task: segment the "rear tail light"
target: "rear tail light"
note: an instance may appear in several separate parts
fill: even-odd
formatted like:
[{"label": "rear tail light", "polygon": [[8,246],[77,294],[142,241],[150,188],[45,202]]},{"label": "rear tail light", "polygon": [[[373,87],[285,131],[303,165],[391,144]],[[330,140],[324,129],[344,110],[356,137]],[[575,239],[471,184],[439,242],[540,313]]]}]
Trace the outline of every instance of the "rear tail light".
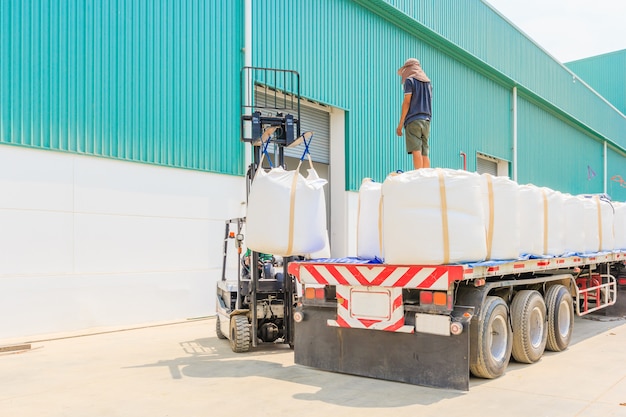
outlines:
[{"label": "rear tail light", "polygon": [[313,287],[307,287],[305,288],[305,292],[304,294],[306,299],[311,299],[324,300],[325,298],[325,292],[323,287],[319,288]]},{"label": "rear tail light", "polygon": [[420,305],[426,305],[433,304],[433,292],[429,291],[421,291],[420,294]]},{"label": "rear tail light", "polygon": [[452,300],[452,296],[447,295],[447,292],[441,291],[420,291],[420,305],[425,305],[446,306],[451,309]]},{"label": "rear tail light", "polygon": [[626,285],[626,277],[622,277],[618,278],[618,285],[622,286]]},{"label": "rear tail light", "polygon": [[435,292],[434,295],[434,303],[435,305],[444,306],[447,304],[447,293],[443,292]]}]

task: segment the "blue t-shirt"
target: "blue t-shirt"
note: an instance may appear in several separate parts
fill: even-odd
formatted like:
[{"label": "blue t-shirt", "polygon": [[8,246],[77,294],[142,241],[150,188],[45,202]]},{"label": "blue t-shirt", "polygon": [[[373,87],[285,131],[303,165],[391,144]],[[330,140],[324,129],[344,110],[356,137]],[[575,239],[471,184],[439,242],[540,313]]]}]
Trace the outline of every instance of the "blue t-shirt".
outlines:
[{"label": "blue t-shirt", "polygon": [[412,95],[408,112],[405,119],[404,126],[413,121],[419,119],[426,120],[430,120],[432,116],[432,88],[430,82],[422,82],[412,78],[407,78],[404,85],[404,93],[406,94],[411,93]]}]

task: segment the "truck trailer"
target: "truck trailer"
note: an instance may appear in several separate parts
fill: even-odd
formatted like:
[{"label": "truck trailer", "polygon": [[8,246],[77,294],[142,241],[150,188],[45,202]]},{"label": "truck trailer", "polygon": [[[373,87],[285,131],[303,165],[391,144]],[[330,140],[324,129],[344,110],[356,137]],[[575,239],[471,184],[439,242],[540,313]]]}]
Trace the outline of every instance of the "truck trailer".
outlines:
[{"label": "truck trailer", "polygon": [[296,364],[323,370],[448,389],[469,390],[470,374],[482,378],[497,378],[505,372],[511,357],[516,361],[529,364],[539,361],[545,350],[564,351],[570,343],[575,315],[583,316],[616,303],[617,285],[614,274],[626,258],[623,252],[606,252],[593,254],[446,265],[393,265],[352,258],[291,262],[287,269],[302,285],[302,297],[294,312],[295,329],[294,352]]}]

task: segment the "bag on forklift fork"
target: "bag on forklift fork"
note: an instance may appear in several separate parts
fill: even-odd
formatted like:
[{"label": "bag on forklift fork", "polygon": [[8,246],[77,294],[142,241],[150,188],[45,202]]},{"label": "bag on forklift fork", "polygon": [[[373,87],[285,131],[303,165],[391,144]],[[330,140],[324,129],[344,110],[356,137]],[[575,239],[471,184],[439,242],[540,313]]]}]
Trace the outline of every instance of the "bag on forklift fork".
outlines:
[{"label": "bag on forklift fork", "polygon": [[299,171],[301,162],[296,170],[288,171],[281,167],[273,168],[267,172],[261,166],[257,171],[251,185],[248,201],[246,221],[246,242],[248,247],[255,251],[283,256],[304,255],[323,250],[327,241],[326,212],[324,191],[323,187],[328,181],[319,177],[309,156],[310,167],[306,179]]}]

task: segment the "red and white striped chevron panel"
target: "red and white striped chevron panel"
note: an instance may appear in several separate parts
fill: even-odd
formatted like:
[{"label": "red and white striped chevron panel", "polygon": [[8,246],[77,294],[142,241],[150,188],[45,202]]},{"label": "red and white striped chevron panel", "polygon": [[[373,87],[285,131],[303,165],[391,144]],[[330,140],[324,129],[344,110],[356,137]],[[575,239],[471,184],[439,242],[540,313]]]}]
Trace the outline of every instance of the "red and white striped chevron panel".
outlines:
[{"label": "red and white striped chevron panel", "polygon": [[436,290],[447,290],[452,282],[463,279],[464,268],[460,265],[450,266],[409,266],[374,264],[327,264],[305,263],[291,263],[289,272],[297,277],[301,283],[310,284],[316,284],[352,286],[396,287],[405,288],[416,288]]},{"label": "red and white striped chevron panel", "polygon": [[327,325],[336,327],[370,329],[396,332],[413,333],[415,327],[404,325],[404,312],[402,298],[402,288],[398,287],[386,288],[376,287],[354,287],[336,286],[337,300],[337,320],[328,320]]}]

